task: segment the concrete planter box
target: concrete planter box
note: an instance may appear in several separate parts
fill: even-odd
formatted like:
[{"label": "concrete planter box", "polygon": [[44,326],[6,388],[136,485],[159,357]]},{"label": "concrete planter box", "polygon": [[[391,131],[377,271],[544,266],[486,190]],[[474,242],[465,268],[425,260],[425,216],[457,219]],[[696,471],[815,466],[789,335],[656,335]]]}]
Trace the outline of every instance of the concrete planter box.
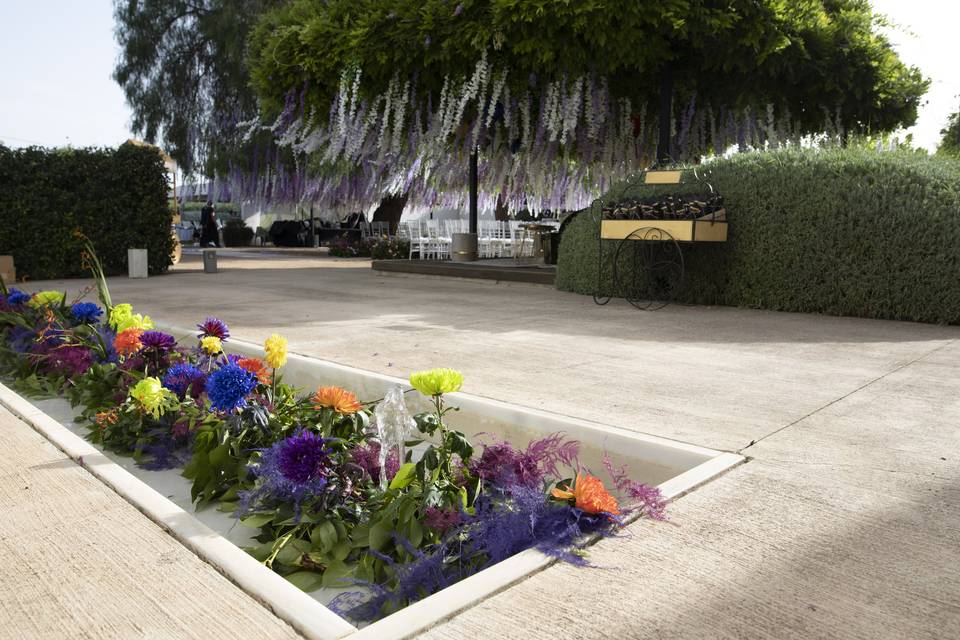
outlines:
[{"label": "concrete planter box", "polygon": [[[233,517],[211,508],[195,513],[190,497],[190,483],[175,470],[155,472],[136,468],[132,459],[99,450],[79,436],[87,430],[72,421],[73,413],[65,399],[36,401],[32,404],[0,385],[0,402],[31,425],[198,554],[308,638],[319,640],[404,638],[414,636],[555,562],[536,550],[527,550],[359,630],[324,607],[337,591],[326,588],[307,595],[236,547],[249,544],[256,531],[237,525]],[[447,395],[448,404],[462,409],[449,415],[450,423],[471,436],[482,433],[524,446],[530,439],[561,431],[581,442],[581,461],[593,470],[601,469],[601,457],[606,450],[617,465],[627,464],[633,478],[659,487],[666,498],[678,497],[743,461],[744,457],[605,425],[462,393]],[[355,392],[362,401],[381,397],[393,384],[410,388],[405,380],[291,353],[283,373],[285,381],[305,389],[322,385],[339,385]],[[233,353],[261,357],[262,347],[232,339],[224,345]],[[176,338],[191,340],[195,331],[166,327]],[[426,409],[426,400],[408,395],[412,411]]]}]

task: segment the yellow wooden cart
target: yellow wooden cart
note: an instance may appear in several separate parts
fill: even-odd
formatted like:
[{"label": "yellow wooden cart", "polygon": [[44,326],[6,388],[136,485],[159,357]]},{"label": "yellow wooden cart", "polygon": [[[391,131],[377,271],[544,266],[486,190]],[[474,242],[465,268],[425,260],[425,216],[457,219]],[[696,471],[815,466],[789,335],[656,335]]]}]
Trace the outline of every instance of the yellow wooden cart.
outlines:
[{"label": "yellow wooden cart", "polygon": [[[604,271],[609,260],[615,292],[623,293],[626,300],[636,308],[652,310],[662,308],[671,302],[682,284],[684,273],[683,246],[692,243],[717,243],[726,241],[728,226],[725,209],[719,208],[688,219],[606,219],[604,213],[609,204],[599,199],[594,206],[599,213],[598,254],[598,284],[593,299],[598,305],[606,304],[612,298],[602,293]],[[647,170],[640,174],[633,185],[627,188],[661,185],[680,185],[684,171]],[[617,241],[613,253],[605,252],[605,241]],[[705,184],[713,194],[713,188],[693,172],[698,182]]]}]

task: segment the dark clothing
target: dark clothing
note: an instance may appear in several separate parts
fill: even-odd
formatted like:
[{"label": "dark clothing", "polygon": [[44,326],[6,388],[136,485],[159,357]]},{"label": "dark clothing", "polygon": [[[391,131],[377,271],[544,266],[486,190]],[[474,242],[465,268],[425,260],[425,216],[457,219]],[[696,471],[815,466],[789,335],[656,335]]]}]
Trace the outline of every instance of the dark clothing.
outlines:
[{"label": "dark clothing", "polygon": [[219,248],[219,232],[215,212],[213,206],[207,204],[201,211],[200,225],[201,229],[200,242],[200,247],[206,247],[212,244]]}]

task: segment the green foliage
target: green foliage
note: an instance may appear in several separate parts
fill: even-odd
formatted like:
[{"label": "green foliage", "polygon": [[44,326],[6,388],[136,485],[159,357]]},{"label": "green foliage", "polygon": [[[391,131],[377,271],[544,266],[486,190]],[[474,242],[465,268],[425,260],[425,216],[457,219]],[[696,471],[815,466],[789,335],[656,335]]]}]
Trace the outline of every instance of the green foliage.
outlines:
[{"label": "green foliage", "polygon": [[268,0],[114,0],[117,39],[121,52],[113,76],[123,89],[133,112],[132,128],[152,143],[162,138],[167,151],[188,175],[199,169],[224,168],[226,157],[238,143],[237,123],[256,114],[256,101],[248,85],[248,73],[244,64],[247,33],[264,8],[275,3]]},{"label": "green foliage", "polygon": [[82,255],[85,249],[84,239],[74,234],[78,230],[91,240],[105,274],[115,274],[127,271],[127,248],[144,248],[148,249],[149,271],[153,274],[164,272],[172,263],[171,213],[167,204],[167,175],[161,157],[154,148],[126,144],[116,149],[45,149],[33,147],[14,150],[0,146],[0,222],[0,254],[13,254],[19,275],[27,279],[38,280],[87,275]]},{"label": "green foliage", "polygon": [[936,153],[946,156],[956,158],[960,158],[960,111],[951,114],[948,119],[947,125],[941,132],[941,142]]},{"label": "green foliage", "polygon": [[254,230],[249,227],[240,219],[234,219],[232,218],[227,220],[224,226],[223,233],[224,244],[228,247],[243,246],[249,246],[251,243],[255,234]]},{"label": "green foliage", "polygon": [[876,18],[867,0],[675,0],[586,0],[555,2],[500,0],[295,0],[263,14],[251,35],[249,64],[252,83],[270,116],[281,111],[287,91],[305,86],[310,103],[325,115],[344,70],[357,66],[363,70],[362,89],[371,97],[382,93],[396,73],[402,79],[413,78],[436,98],[447,76],[465,77],[485,51],[496,69],[509,69],[507,83],[515,95],[530,89],[533,76],[540,81],[595,73],[608,78],[614,95],[631,98],[638,114],[654,114],[663,78],[669,75],[678,98],[674,111],[677,118],[695,95],[698,108],[735,109],[751,106],[760,111],[770,104],[789,114],[801,131],[822,131],[825,111],[847,131],[888,130],[915,122],[917,105],[929,85],[918,69],[906,66],[875,26]]},{"label": "green foliage", "polygon": [[334,257],[369,257],[375,260],[400,259],[406,259],[409,255],[409,241],[393,238],[373,237],[352,243],[347,237],[339,239],[330,246],[330,255]]},{"label": "green foliage", "polygon": [[[728,243],[686,245],[684,249],[686,275],[677,300],[693,303],[960,324],[960,162],[903,152],[878,153],[861,150],[788,151],[736,155],[698,168],[724,197],[730,226]],[[597,288],[597,221],[592,209],[581,212],[567,225],[560,246],[557,288],[591,295]],[[610,202],[640,192],[625,182],[605,196]],[[616,294],[609,273],[609,264],[601,285],[603,293]],[[606,241],[605,254],[612,255],[617,241]]]}]

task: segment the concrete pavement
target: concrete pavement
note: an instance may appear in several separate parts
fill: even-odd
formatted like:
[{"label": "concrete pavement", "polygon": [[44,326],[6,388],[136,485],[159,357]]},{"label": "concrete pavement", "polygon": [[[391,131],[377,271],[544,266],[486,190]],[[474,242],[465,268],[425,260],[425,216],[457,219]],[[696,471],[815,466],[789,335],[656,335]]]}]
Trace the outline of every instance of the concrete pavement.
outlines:
[{"label": "concrete pavement", "polygon": [[[674,504],[671,524],[639,522],[623,538],[603,541],[591,550],[591,559],[605,569],[583,570],[559,564],[463,613],[428,634],[430,638],[834,638],[960,638],[960,394],[960,328],[720,308],[673,306],[657,312],[639,312],[618,301],[599,308],[586,298],[534,285],[499,285],[473,281],[373,274],[366,261],[277,256],[252,259],[223,255],[221,274],[205,275],[191,256],[170,275],[141,281],[112,279],[112,296],[169,323],[191,326],[210,313],[223,318],[237,337],[259,342],[275,330],[286,335],[295,351],[394,375],[437,365],[462,369],[469,392],[752,456],[752,460]],[[77,288],[79,281],[34,284],[38,288]]]}]

